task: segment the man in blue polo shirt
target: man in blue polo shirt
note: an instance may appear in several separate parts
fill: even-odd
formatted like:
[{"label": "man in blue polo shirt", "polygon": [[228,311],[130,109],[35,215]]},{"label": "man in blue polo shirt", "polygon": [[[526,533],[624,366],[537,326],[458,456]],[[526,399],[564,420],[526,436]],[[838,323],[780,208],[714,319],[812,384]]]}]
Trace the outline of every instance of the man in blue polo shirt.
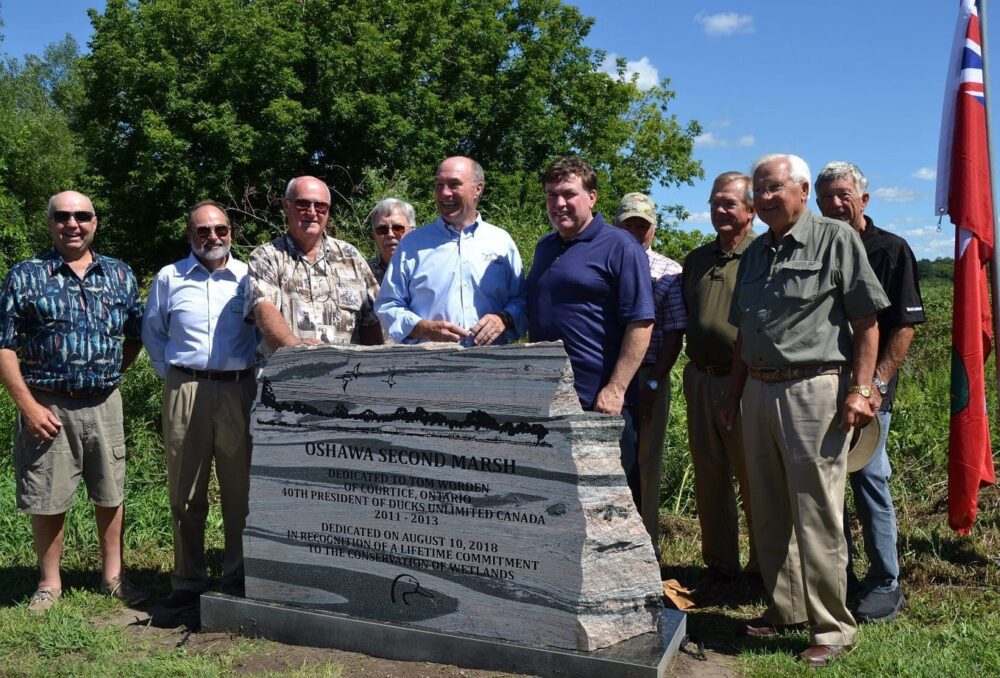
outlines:
[{"label": "man in blue polo shirt", "polygon": [[582,159],[570,156],[555,160],[542,175],[548,214],[555,231],[541,238],[536,246],[533,265],[527,280],[529,336],[532,341],[563,341],[573,369],[578,397],[584,410],[623,416],[626,425],[621,442],[622,462],[637,507],[641,503],[637,462],[635,424],[638,414],[638,393],[630,385],[648,347],[655,317],[647,256],[637,241],[628,232],[608,225],[600,214],[593,211],[597,196],[597,179],[594,170]]}]

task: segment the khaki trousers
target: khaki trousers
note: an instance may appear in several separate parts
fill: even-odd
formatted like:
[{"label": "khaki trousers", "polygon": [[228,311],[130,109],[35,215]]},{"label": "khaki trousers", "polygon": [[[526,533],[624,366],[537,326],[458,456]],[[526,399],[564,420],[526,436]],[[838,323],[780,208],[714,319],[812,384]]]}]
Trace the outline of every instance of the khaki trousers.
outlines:
[{"label": "khaki trousers", "polygon": [[[638,437],[637,456],[640,478],[640,513],[645,527],[658,551],[659,531],[660,486],[666,429],[670,404],[670,387],[669,373],[667,379],[661,384],[653,405],[653,416],[649,422],[638,421]],[[635,378],[640,386],[653,377],[653,364],[643,363],[639,368]]]},{"label": "khaki trousers", "polygon": [[[705,564],[735,576],[741,572],[739,548],[739,524],[738,505],[744,509],[749,530],[749,559],[746,570],[758,571],[753,528],[749,484],[747,480],[743,440],[739,415],[733,429],[728,431],[718,422],[716,411],[724,400],[729,380],[729,376],[713,377],[689,362],[683,371],[683,384],[687,407],[688,440],[694,471],[695,498],[702,536],[702,554]],[[734,489],[733,480],[734,474],[739,486],[739,496]]]},{"label": "khaki trousers", "polygon": [[208,580],[204,544],[205,527],[208,510],[208,487],[213,457],[219,486],[225,541],[222,578],[224,583],[241,580],[243,576],[242,533],[248,513],[249,472],[251,453],[249,430],[249,415],[255,394],[255,381],[251,376],[235,382],[221,382],[195,378],[170,367],[165,378],[162,417],[172,519],[175,564],[171,582],[174,589],[201,591],[207,587]]},{"label": "khaki trousers", "polygon": [[822,375],[814,377],[768,384],[753,378],[747,380],[742,399],[744,440],[752,503],[752,516],[761,575],[771,601],[764,617],[773,624],[809,623],[812,644],[853,645],[857,626],[846,606],[847,545],[843,532],[843,510],[849,435],[839,429],[841,404],[846,393],[848,375]]}]

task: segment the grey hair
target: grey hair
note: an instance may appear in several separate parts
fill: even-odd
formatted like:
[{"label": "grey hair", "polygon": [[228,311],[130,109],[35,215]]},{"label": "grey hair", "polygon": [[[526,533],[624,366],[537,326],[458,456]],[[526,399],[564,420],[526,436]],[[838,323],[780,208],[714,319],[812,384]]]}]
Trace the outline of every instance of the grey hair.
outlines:
[{"label": "grey hair", "polygon": [[298,181],[302,179],[313,179],[322,182],[327,191],[329,200],[331,196],[330,195],[329,187],[323,181],[311,176],[305,175],[304,176],[294,177],[288,183],[284,195],[284,200],[289,200],[295,194],[294,192]]},{"label": "grey hair", "polygon": [[402,213],[410,228],[415,227],[415,211],[412,205],[405,201],[395,198],[385,198],[377,203],[371,212],[370,221],[373,228],[379,219],[386,217],[397,211]]},{"label": "grey hair", "polygon": [[[738,182],[742,184],[741,197],[741,202],[748,207],[753,207],[753,201],[751,193],[752,180],[750,176],[737,171],[727,171],[717,176],[713,183],[711,193],[714,194],[729,184]],[[708,202],[711,203],[711,196]]]},{"label": "grey hair", "polygon": [[761,165],[778,160],[783,160],[788,163],[789,177],[792,181],[798,182],[811,183],[811,177],[809,168],[807,164],[801,157],[791,154],[768,154],[757,159],[753,164],[749,175],[754,176],[757,170]]},{"label": "grey hair", "polygon": [[816,178],[815,185],[817,191],[820,184],[839,179],[848,178],[852,180],[859,194],[864,194],[867,189],[868,183],[867,179],[859,167],[852,163],[844,161],[833,161],[826,164],[820,171]]}]

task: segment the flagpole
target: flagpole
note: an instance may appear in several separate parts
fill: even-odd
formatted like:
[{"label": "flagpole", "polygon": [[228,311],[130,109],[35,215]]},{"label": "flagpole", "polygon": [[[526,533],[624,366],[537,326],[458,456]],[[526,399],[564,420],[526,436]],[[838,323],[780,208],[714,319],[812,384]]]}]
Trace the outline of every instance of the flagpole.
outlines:
[{"label": "flagpole", "polygon": [[992,199],[993,211],[991,215],[993,224],[994,242],[990,268],[990,285],[992,304],[994,357],[996,372],[995,376],[998,390],[998,397],[1000,397],[1000,359],[997,355],[996,346],[1000,336],[1000,294],[998,294],[998,276],[1000,272],[1000,232],[998,228],[996,195],[994,178],[995,172],[994,152],[991,132],[992,126],[990,86],[988,59],[987,0],[978,0],[978,6],[981,45],[986,128],[987,155],[990,172],[990,192]]}]

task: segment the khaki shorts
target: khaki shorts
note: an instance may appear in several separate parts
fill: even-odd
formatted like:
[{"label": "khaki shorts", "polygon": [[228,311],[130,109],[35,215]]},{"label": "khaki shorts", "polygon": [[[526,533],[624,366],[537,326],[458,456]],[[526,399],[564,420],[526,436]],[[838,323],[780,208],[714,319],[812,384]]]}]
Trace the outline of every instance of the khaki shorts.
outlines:
[{"label": "khaki shorts", "polygon": [[97,506],[116,507],[122,503],[125,471],[125,443],[121,397],[118,390],[89,398],[74,398],[32,389],[32,394],[40,404],[50,409],[63,424],[54,441],[41,443],[29,433],[18,415],[14,443],[14,463],[17,482],[17,508],[22,512],[40,515],[54,515],[66,512],[73,503],[75,492],[81,478],[85,481],[91,501]]}]

